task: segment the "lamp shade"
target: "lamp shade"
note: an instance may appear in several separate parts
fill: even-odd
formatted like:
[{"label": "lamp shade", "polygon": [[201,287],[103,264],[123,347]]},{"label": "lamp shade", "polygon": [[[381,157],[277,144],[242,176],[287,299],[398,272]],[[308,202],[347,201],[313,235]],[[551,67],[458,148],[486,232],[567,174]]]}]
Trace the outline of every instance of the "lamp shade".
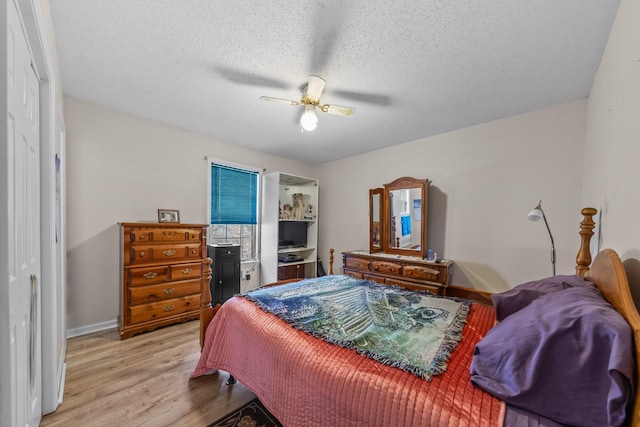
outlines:
[{"label": "lamp shade", "polygon": [[543,214],[542,210],[538,207],[535,208],[529,212],[528,217],[529,220],[533,221],[537,221],[543,218]]},{"label": "lamp shade", "polygon": [[316,129],[318,121],[318,119],[315,113],[313,105],[305,105],[305,110],[300,119],[300,123],[302,127],[305,131],[312,131]]},{"label": "lamp shade", "polygon": [[556,272],[555,265],[556,261],[556,257],[554,241],[551,231],[549,227],[547,219],[541,206],[541,200],[534,209],[530,211],[528,215],[528,219],[532,221],[537,221],[543,219],[547,228],[551,242],[551,254],[552,272],[555,277]]}]

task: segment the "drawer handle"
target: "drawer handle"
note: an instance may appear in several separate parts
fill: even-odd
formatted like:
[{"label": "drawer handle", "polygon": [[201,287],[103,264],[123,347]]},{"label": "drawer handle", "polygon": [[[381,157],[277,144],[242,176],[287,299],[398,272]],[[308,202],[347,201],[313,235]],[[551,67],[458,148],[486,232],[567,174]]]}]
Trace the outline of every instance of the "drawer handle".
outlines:
[{"label": "drawer handle", "polygon": [[142,276],[146,279],[152,279],[156,277],[157,277],[158,274],[154,272],[149,272],[147,273],[146,273]]},{"label": "drawer handle", "polygon": [[140,235],[140,238],[139,236],[140,240],[141,240],[145,239],[145,235],[143,234],[144,235]]},{"label": "drawer handle", "polygon": [[175,233],[174,231],[164,231],[163,234],[168,237],[173,237]]},{"label": "drawer handle", "polygon": [[192,249],[192,254],[194,254],[198,252],[194,249]]},{"label": "drawer handle", "polygon": [[175,290],[175,288],[167,288],[164,290],[164,294],[168,295],[172,294]]},{"label": "drawer handle", "polygon": [[140,252],[140,256],[143,257],[145,256],[145,252]]},{"label": "drawer handle", "polygon": [[174,311],[175,307],[174,305],[170,305],[165,307],[162,309],[166,312]]},{"label": "drawer handle", "polygon": [[354,263],[353,261],[353,265],[356,267],[359,267],[360,265],[360,263],[356,261]]},{"label": "drawer handle", "polygon": [[162,253],[166,256],[172,256],[176,255],[176,251],[174,250],[167,250]]},{"label": "drawer handle", "polygon": [[192,273],[192,269],[190,268],[186,268],[182,270],[182,274],[185,275],[190,274]]}]

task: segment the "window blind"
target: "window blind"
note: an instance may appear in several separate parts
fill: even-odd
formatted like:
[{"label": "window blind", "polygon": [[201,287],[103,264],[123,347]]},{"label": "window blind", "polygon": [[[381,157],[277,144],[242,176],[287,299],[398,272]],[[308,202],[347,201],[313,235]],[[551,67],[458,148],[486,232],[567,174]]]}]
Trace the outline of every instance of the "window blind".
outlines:
[{"label": "window blind", "polygon": [[211,224],[257,224],[257,207],[258,173],[218,164],[212,164],[211,173]]}]

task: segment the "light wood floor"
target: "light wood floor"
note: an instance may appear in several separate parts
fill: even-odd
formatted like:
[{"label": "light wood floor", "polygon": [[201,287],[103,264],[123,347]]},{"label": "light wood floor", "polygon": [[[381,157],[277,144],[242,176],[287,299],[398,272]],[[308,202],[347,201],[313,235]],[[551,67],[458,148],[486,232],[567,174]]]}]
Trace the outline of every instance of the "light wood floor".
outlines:
[{"label": "light wood floor", "polygon": [[195,366],[200,354],[198,339],[198,320],[162,328],[121,341],[116,330],[98,333],[69,339],[66,361],[67,371],[63,402],[54,413],[44,416],[40,426],[107,426],[111,427],[126,426],[205,426],[252,399],[255,395],[239,383],[229,387],[225,384],[228,374],[224,372],[189,380],[189,375]]}]

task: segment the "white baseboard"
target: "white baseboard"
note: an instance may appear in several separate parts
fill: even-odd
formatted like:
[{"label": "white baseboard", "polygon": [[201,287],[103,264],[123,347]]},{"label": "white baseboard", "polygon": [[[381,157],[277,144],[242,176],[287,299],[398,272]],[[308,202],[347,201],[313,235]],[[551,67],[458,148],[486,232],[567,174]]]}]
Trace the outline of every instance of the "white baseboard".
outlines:
[{"label": "white baseboard", "polygon": [[67,338],[71,338],[92,333],[117,328],[117,319],[113,320],[99,323],[71,329],[67,329]]}]

